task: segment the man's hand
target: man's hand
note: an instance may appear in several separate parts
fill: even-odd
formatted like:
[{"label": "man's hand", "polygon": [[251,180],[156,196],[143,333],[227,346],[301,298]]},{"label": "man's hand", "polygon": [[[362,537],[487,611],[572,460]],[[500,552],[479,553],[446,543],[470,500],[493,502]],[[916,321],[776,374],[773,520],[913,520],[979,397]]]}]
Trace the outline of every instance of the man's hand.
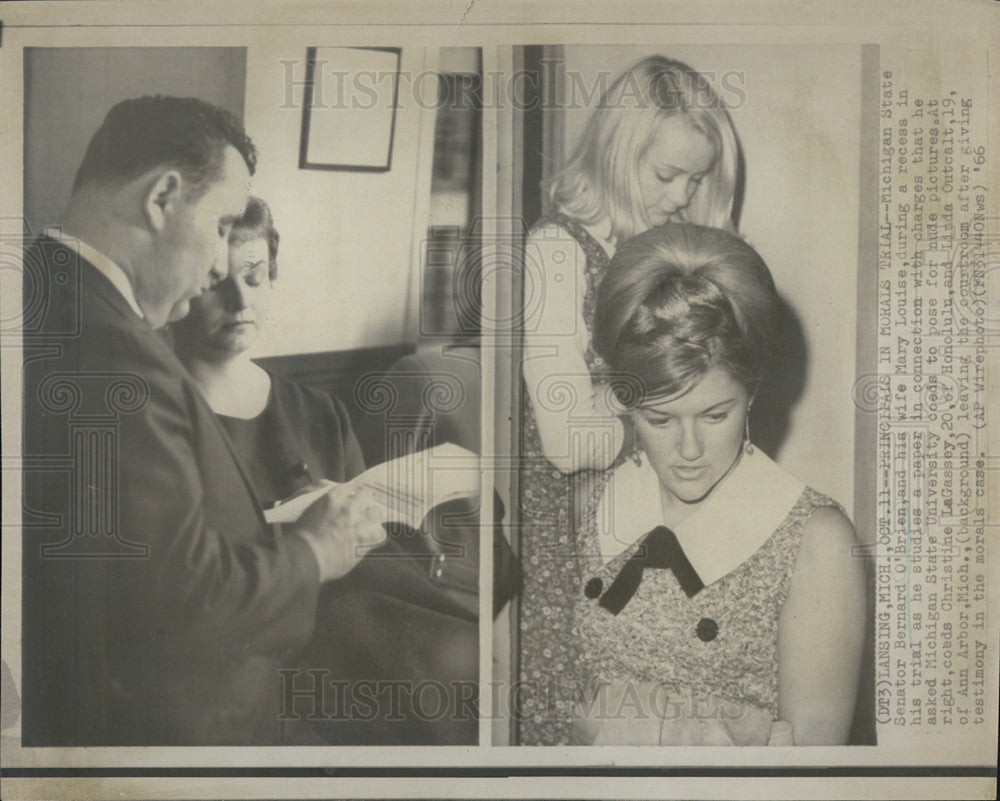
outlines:
[{"label": "man's hand", "polygon": [[[366,552],[384,541],[386,535],[381,523],[381,514],[370,491],[342,486],[333,489],[316,500],[302,515],[296,523],[285,526],[286,533],[301,535],[313,550],[319,564],[321,582],[342,577],[357,565]],[[319,482],[326,485],[333,482]]]}]

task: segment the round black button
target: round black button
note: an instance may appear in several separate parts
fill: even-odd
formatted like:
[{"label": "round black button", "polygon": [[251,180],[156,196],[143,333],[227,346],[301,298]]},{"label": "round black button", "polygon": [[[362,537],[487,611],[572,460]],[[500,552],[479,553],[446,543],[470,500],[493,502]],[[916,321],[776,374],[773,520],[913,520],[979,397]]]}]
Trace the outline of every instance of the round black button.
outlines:
[{"label": "round black button", "polygon": [[715,639],[718,633],[718,625],[712,618],[702,618],[697,625],[696,629],[696,633],[699,639],[705,642],[709,642]]},{"label": "round black button", "polygon": [[589,580],[584,587],[584,595],[589,599],[594,599],[600,596],[603,589],[603,583],[601,579],[596,577]]}]

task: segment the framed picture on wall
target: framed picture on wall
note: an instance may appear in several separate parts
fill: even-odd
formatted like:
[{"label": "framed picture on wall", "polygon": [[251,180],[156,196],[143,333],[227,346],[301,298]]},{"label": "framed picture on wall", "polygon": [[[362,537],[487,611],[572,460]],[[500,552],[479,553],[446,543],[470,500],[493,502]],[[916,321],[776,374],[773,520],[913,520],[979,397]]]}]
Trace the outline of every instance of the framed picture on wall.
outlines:
[{"label": "framed picture on wall", "polygon": [[307,52],[299,165],[300,169],[387,172],[391,167],[391,163],[401,52],[400,48],[308,47]]}]

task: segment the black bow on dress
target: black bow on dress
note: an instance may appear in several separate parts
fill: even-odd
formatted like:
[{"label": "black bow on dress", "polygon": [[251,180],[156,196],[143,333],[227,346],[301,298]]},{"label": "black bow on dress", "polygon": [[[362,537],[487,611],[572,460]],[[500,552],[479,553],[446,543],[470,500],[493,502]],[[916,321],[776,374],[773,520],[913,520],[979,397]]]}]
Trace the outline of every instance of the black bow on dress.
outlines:
[{"label": "black bow on dress", "polygon": [[624,608],[634,595],[640,585],[644,570],[648,568],[672,570],[680,586],[689,598],[701,591],[705,586],[683,551],[674,533],[664,526],[659,526],[645,535],[636,551],[625,563],[607,590],[600,597],[598,604],[616,616]]}]

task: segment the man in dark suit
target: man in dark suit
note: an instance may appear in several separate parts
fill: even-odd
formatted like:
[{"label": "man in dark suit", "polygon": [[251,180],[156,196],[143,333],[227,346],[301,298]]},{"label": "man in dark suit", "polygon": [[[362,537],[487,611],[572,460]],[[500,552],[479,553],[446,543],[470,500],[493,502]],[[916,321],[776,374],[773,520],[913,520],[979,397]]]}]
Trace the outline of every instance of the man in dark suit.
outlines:
[{"label": "man in dark suit", "polygon": [[124,101],[113,108],[93,138],[80,167],[63,227],[26,250],[24,339],[23,744],[27,746],[175,744],[275,744],[283,742],[279,666],[312,632],[320,583],[348,572],[362,550],[384,538],[368,499],[337,490],[314,504],[296,524],[272,532],[220,425],[156,329],[187,314],[189,301],[227,275],[227,233],[247,201],[257,153],[238,120],[228,112],[194,99],[159,97]]}]

